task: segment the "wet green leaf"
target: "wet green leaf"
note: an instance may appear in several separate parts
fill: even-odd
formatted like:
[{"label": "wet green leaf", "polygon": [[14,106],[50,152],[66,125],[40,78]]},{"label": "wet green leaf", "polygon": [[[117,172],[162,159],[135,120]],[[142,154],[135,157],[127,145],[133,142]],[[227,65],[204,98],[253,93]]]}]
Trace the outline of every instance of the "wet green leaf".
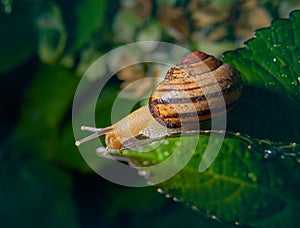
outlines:
[{"label": "wet green leaf", "polygon": [[245,43],[246,47],[225,53],[223,60],[236,68],[240,73],[242,77],[244,88],[240,101],[236,108],[229,112],[228,119],[229,129],[249,134],[254,137],[271,139],[277,141],[283,141],[290,142],[294,141],[299,142],[300,138],[299,134],[300,124],[298,120],[300,113],[300,79],[299,75],[300,65],[300,51],[299,47],[300,37],[299,27],[300,21],[300,11],[296,11],[291,14],[290,19],[280,19],[273,21],[270,27],[256,31],[256,37]]},{"label": "wet green leaf", "polygon": [[[274,21],[271,27],[258,31],[256,37],[247,43],[247,47],[225,54],[224,60],[238,69],[242,75],[244,86],[243,93],[239,103],[228,115],[228,125],[229,130],[250,134],[247,140],[241,136],[226,134],[222,147],[212,165],[203,172],[199,172],[199,165],[208,142],[208,135],[201,135],[195,151],[186,146],[184,153],[194,153],[188,164],[178,173],[168,180],[157,185],[161,190],[176,200],[180,200],[210,217],[238,224],[252,225],[256,227],[275,226],[285,226],[292,227],[297,225],[297,216],[300,212],[299,202],[300,177],[299,154],[299,144],[289,144],[289,142],[299,142],[299,124],[298,118],[300,114],[299,59],[299,38],[300,11],[293,13],[290,19]],[[153,165],[165,161],[178,147],[179,139],[167,139],[158,147],[149,153],[141,153],[128,150],[120,154],[116,152],[111,154],[116,157],[125,157],[140,167]],[[290,149],[292,157],[298,155],[298,160],[284,159],[286,150]],[[170,170],[175,167],[179,167],[181,156],[170,166],[164,168]],[[146,178],[150,180],[154,178],[154,174],[146,170]],[[279,141],[288,142],[284,147]],[[273,158],[266,159],[267,155],[274,155]],[[256,138],[275,140],[257,140]],[[266,145],[271,147],[266,150]],[[297,146],[297,154],[294,153]],[[216,151],[209,151],[210,154]]]},{"label": "wet green leaf", "polygon": [[300,69],[300,31],[299,27],[300,21],[300,11],[296,11],[291,14],[290,19],[281,19],[273,21],[271,27],[262,29],[256,32],[256,37],[246,43],[246,47],[230,52],[225,53],[224,57],[224,61],[231,64],[241,73],[244,84],[276,93],[294,100],[300,103],[300,79],[299,75]]},{"label": "wet green leaf", "polygon": [[[177,174],[170,179],[157,185],[161,190],[176,200],[182,201],[188,205],[209,217],[233,223],[238,223],[257,226],[275,225],[282,226],[286,225],[293,228],[297,223],[297,215],[300,211],[299,203],[300,198],[298,193],[300,189],[300,166],[295,162],[291,160],[273,159],[266,159],[258,153],[249,150],[247,144],[237,139],[232,139],[226,138],[216,159],[208,169],[203,172],[199,172],[199,165],[208,141],[208,136],[204,135],[199,137],[199,142],[196,150],[188,164]],[[147,153],[143,153],[131,151],[125,151],[121,154],[115,152],[115,156],[123,156],[128,158],[140,167],[154,165],[167,159],[174,151],[178,144],[178,139],[169,139],[155,150]],[[153,174],[150,170],[146,170],[146,177],[151,181]],[[164,170],[175,168],[168,166]],[[188,142],[185,148],[188,150]],[[179,155],[178,161],[182,158]],[[178,164],[173,163],[174,167]]]},{"label": "wet green leaf", "polygon": [[[178,174],[166,182],[159,185],[165,192],[189,204],[207,212],[212,216],[214,215],[222,220],[263,227],[267,225],[292,227],[296,225],[297,221],[297,215],[300,211],[299,202],[300,198],[297,192],[300,190],[299,174],[300,166],[294,163],[290,164],[287,160],[274,159],[266,160],[260,154],[254,153],[248,150],[246,145],[242,143],[238,140],[226,139],[215,161],[209,169],[203,173],[197,172],[200,160],[202,156],[203,146],[199,146],[189,164]],[[206,138],[202,137],[199,141],[205,145]]]},{"label": "wet green leaf", "polygon": [[236,106],[227,113],[227,131],[239,132],[250,135],[255,138],[268,139],[279,142],[300,142],[300,134],[299,136],[300,122],[298,121],[300,114],[300,103],[274,92],[255,88],[251,86],[244,86],[242,94]]}]

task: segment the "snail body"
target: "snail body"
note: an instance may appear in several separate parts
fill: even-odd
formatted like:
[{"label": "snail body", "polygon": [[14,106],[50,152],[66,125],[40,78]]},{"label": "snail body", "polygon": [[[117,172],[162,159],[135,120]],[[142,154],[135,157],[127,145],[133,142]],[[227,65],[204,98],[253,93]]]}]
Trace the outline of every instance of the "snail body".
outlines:
[{"label": "snail body", "polygon": [[106,128],[100,128],[82,127],[82,129],[95,133],[79,141],[75,141],[77,146],[84,142],[101,135],[106,134],[105,142],[107,147],[120,150],[145,144],[168,137],[188,132],[199,132],[199,122],[207,121],[214,117],[221,115],[235,104],[241,93],[242,87],[241,78],[235,69],[228,64],[224,63],[210,55],[197,51],[189,54],[174,66],[172,66],[166,74],[165,78],[153,91],[149,99],[148,105],[142,107],[111,126]]}]

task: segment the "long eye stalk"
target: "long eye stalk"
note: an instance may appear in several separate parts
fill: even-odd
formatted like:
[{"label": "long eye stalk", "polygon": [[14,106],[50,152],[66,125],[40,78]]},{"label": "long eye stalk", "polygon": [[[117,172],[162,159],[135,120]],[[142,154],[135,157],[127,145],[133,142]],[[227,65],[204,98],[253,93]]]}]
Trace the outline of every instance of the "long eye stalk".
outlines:
[{"label": "long eye stalk", "polygon": [[97,128],[85,126],[83,126],[82,125],[81,130],[86,131],[94,132],[94,133],[80,140],[77,140],[75,143],[76,146],[78,146],[85,142],[86,142],[97,137],[105,134],[113,130],[109,127],[105,128]]}]

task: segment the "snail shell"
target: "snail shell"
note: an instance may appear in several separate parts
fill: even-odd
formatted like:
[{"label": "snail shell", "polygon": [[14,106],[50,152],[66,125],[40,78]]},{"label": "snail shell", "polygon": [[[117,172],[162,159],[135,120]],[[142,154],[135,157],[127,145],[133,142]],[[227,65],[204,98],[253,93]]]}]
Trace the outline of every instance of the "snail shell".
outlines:
[{"label": "snail shell", "polygon": [[76,141],[76,145],[101,135],[106,134],[106,142],[107,148],[121,149],[130,148],[159,140],[165,137],[170,137],[181,134],[200,131],[199,126],[199,121],[205,121],[222,114],[233,106],[241,94],[242,86],[241,77],[234,68],[210,55],[197,51],[189,54],[167,72],[164,81],[159,84],[153,91],[149,100],[149,104],[140,108],[116,123],[109,127],[103,128],[82,127],[82,129],[95,133],[79,141]]},{"label": "snail shell", "polygon": [[[165,80],[156,87],[151,96],[149,102],[149,109],[155,119],[162,124],[169,128],[180,128],[182,124],[191,125],[196,122],[210,119],[213,111],[214,116],[224,113],[224,101],[227,108],[231,108],[240,95],[242,88],[241,78],[234,68],[227,64],[223,63],[212,56],[198,51],[189,54],[167,72]],[[225,101],[219,99],[222,95]]]}]

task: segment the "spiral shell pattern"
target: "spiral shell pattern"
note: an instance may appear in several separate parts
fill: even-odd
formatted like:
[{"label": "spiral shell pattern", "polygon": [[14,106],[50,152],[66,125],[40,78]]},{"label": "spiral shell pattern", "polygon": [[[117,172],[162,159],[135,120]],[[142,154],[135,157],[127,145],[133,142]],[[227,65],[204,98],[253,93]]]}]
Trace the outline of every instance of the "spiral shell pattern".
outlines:
[{"label": "spiral shell pattern", "polygon": [[198,51],[190,53],[168,71],[164,79],[153,92],[149,100],[149,109],[154,118],[160,123],[169,128],[178,128],[184,125],[194,125],[192,123],[206,121],[225,112],[224,110],[229,109],[235,104],[241,93],[242,87],[241,77],[235,69],[228,64],[224,63],[212,56]]}]

